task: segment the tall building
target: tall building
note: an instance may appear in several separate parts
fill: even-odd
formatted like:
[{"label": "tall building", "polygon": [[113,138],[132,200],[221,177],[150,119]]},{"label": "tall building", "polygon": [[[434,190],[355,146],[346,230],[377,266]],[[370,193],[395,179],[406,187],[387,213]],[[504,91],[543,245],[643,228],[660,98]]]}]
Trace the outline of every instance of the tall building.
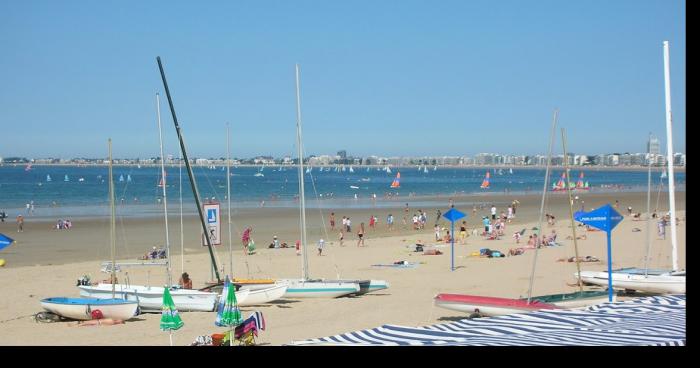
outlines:
[{"label": "tall building", "polygon": [[660,154],[660,144],[658,138],[654,137],[651,137],[647,144],[647,152],[653,154]]}]

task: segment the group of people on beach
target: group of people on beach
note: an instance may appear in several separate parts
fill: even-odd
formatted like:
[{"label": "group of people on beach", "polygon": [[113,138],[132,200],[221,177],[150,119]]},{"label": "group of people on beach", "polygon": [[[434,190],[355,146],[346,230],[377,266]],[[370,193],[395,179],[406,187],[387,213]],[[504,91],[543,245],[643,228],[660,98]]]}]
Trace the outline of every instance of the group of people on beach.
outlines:
[{"label": "group of people on beach", "polygon": [[56,224],[55,227],[55,229],[60,230],[67,229],[71,229],[72,227],[72,221],[69,219],[63,220],[65,219],[59,219]]}]

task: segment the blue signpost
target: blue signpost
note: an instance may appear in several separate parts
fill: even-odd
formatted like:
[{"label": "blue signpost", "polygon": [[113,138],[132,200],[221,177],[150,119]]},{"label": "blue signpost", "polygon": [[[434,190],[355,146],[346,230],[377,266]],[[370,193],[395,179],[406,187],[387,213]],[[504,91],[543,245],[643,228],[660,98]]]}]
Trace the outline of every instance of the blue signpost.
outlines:
[{"label": "blue signpost", "polygon": [[451,222],[451,270],[453,271],[455,270],[454,263],[454,241],[455,237],[454,226],[454,222],[466,216],[465,214],[453,208],[449,210],[442,215]]},{"label": "blue signpost", "polygon": [[612,302],[613,293],[612,280],[611,240],[611,231],[624,218],[609,204],[606,205],[590,212],[584,212],[580,211],[574,214],[575,220],[591,226],[606,232],[607,236],[608,289],[609,301]]}]

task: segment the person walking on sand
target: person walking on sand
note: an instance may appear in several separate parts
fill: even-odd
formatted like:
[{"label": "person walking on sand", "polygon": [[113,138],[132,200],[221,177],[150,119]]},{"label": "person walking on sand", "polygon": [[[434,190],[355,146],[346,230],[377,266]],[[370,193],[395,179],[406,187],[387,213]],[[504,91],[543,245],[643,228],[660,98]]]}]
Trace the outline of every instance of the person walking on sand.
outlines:
[{"label": "person walking on sand", "polygon": [[436,241],[439,241],[440,239],[440,228],[438,224],[437,223],[434,227]]},{"label": "person walking on sand", "polygon": [[387,217],[387,227],[389,231],[393,231],[393,225],[394,219],[392,214],[389,214]]},{"label": "person walking on sand", "polygon": [[339,244],[342,248],[344,246],[344,242],[343,244],[344,238],[344,233],[345,232],[341,231],[339,233]]},{"label": "person walking on sand", "polygon": [[360,225],[357,235],[358,235],[358,241],[357,246],[360,247],[360,246],[364,247],[364,232],[365,234],[364,227],[364,223],[363,221]]},{"label": "person walking on sand", "polygon": [[491,220],[495,220],[496,219],[497,209],[495,205],[492,205],[490,210],[491,212]]},{"label": "person walking on sand", "polygon": [[335,216],[333,211],[330,215],[330,226],[332,231],[335,231]]},{"label": "person walking on sand", "polygon": [[374,215],[371,215],[369,221],[369,228],[372,230],[374,230],[375,226],[375,219]]},{"label": "person walking on sand", "polygon": [[467,226],[466,221],[462,221],[462,223],[460,227],[460,242],[461,244],[465,244],[466,243],[467,231]]},{"label": "person walking on sand", "polygon": [[318,242],[317,246],[318,248],[318,255],[321,256],[322,256],[322,252],[325,244],[324,240],[321,238]]},{"label": "person walking on sand", "polygon": [[19,214],[17,217],[16,221],[17,221],[18,230],[16,231],[20,232],[23,232],[24,219],[23,215]]}]

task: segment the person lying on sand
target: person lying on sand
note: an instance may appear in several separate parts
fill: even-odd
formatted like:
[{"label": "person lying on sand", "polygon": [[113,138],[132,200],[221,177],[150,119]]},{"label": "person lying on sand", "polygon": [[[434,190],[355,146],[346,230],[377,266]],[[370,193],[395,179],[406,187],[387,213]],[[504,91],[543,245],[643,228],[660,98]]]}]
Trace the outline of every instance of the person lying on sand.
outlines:
[{"label": "person lying on sand", "polygon": [[[586,234],[582,234],[582,235],[576,237],[577,240],[586,240],[587,238]],[[570,235],[566,237],[566,239],[571,240],[574,238]]]},{"label": "person lying on sand", "polygon": [[[579,262],[599,262],[599,259],[595,257],[591,256],[578,256]],[[573,257],[565,258],[561,258],[557,259],[557,262],[576,262],[576,257],[571,256]]]},{"label": "person lying on sand", "polygon": [[70,324],[67,326],[93,326],[110,325],[125,324],[124,320],[115,319],[109,318],[104,318],[102,319],[98,319],[82,321],[79,321],[75,324]]}]

